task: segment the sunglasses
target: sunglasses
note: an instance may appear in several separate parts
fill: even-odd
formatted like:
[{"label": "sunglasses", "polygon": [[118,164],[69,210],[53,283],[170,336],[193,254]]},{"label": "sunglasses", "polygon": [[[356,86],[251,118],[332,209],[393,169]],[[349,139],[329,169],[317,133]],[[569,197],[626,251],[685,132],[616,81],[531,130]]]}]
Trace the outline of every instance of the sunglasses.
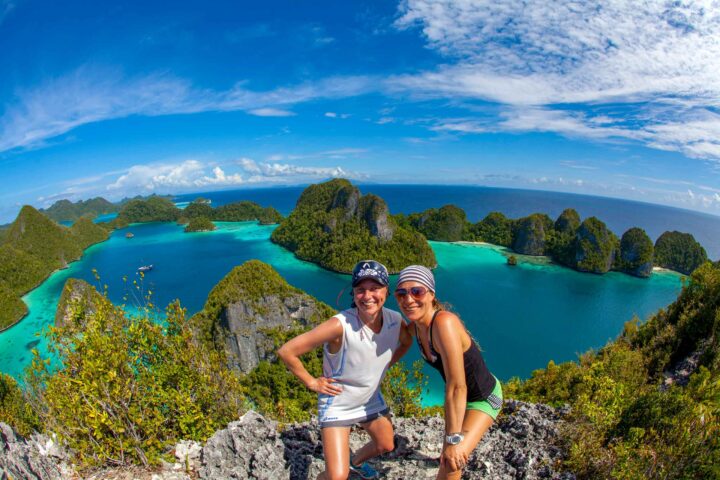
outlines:
[{"label": "sunglasses", "polygon": [[420,299],[428,292],[427,288],[420,286],[414,286],[416,287],[404,288],[397,288],[395,291],[395,296],[400,298],[409,295],[416,299]]}]

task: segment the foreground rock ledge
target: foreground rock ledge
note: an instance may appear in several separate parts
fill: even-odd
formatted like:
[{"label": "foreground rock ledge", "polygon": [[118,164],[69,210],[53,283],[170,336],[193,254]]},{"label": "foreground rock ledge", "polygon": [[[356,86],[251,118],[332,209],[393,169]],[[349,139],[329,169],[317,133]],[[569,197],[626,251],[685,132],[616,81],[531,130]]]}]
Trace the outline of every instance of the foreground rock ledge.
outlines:
[{"label": "foreground rock ledge", "polygon": [[[184,442],[176,447],[177,463],[157,471],[125,470],[117,469],[97,472],[90,477],[95,480],[124,479],[134,478],[152,480],[213,479],[250,479],[265,480],[288,479],[298,480],[315,479],[324,467],[319,431],[316,423],[291,424],[280,430],[277,424],[250,410],[238,421],[215,433],[202,448]],[[563,412],[544,405],[510,401],[506,402],[503,417],[490,431],[472,454],[463,479],[574,479],[573,474],[557,472],[557,468],[563,457],[562,451],[556,446],[558,425]],[[394,418],[396,450],[371,463],[388,479],[434,479],[437,472],[444,425],[440,417]],[[6,436],[0,452],[0,467],[4,478],[29,478],[46,479],[67,478],[56,465],[59,458],[38,452],[36,445],[18,438],[11,439]],[[351,434],[351,448],[358,449],[368,438],[358,429]],[[45,457],[46,468],[37,468],[37,456]],[[17,442],[23,442],[23,450],[19,457],[13,454],[18,451]],[[30,459],[35,463],[31,465],[23,462]],[[25,477],[31,471],[36,476]]]}]

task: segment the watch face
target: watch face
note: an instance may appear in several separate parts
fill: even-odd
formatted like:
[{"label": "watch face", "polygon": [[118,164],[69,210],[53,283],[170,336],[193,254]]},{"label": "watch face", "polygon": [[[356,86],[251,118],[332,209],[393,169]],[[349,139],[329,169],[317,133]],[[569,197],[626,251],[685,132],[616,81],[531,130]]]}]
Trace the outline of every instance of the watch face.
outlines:
[{"label": "watch face", "polygon": [[447,443],[451,445],[456,445],[460,443],[464,438],[465,437],[461,434],[457,433],[449,435],[446,438]]}]

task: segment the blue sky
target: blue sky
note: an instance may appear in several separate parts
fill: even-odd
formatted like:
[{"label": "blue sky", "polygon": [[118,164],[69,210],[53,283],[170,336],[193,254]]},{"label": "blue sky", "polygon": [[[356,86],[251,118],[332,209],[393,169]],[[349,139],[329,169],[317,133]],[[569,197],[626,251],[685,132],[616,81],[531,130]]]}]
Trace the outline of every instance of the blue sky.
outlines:
[{"label": "blue sky", "polygon": [[710,1],[661,2],[477,1],[323,2],[204,2],[100,2],[0,0],[0,223],[11,221],[23,203],[45,208],[61,197],[77,200],[100,195],[112,200],[137,194],[189,192],[314,182],[339,175],[361,182],[466,184],[553,190],[633,199],[720,214],[720,6]]}]

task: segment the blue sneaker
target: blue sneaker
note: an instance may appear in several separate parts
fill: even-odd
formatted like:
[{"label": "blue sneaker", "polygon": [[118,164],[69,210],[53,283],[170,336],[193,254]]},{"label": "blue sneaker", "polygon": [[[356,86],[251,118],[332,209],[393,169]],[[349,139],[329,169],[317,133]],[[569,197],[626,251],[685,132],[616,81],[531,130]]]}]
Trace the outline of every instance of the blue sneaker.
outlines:
[{"label": "blue sneaker", "polygon": [[380,477],[378,472],[371,466],[366,462],[359,466],[354,466],[351,460],[350,465],[350,473],[357,475],[363,479],[376,479]]}]

